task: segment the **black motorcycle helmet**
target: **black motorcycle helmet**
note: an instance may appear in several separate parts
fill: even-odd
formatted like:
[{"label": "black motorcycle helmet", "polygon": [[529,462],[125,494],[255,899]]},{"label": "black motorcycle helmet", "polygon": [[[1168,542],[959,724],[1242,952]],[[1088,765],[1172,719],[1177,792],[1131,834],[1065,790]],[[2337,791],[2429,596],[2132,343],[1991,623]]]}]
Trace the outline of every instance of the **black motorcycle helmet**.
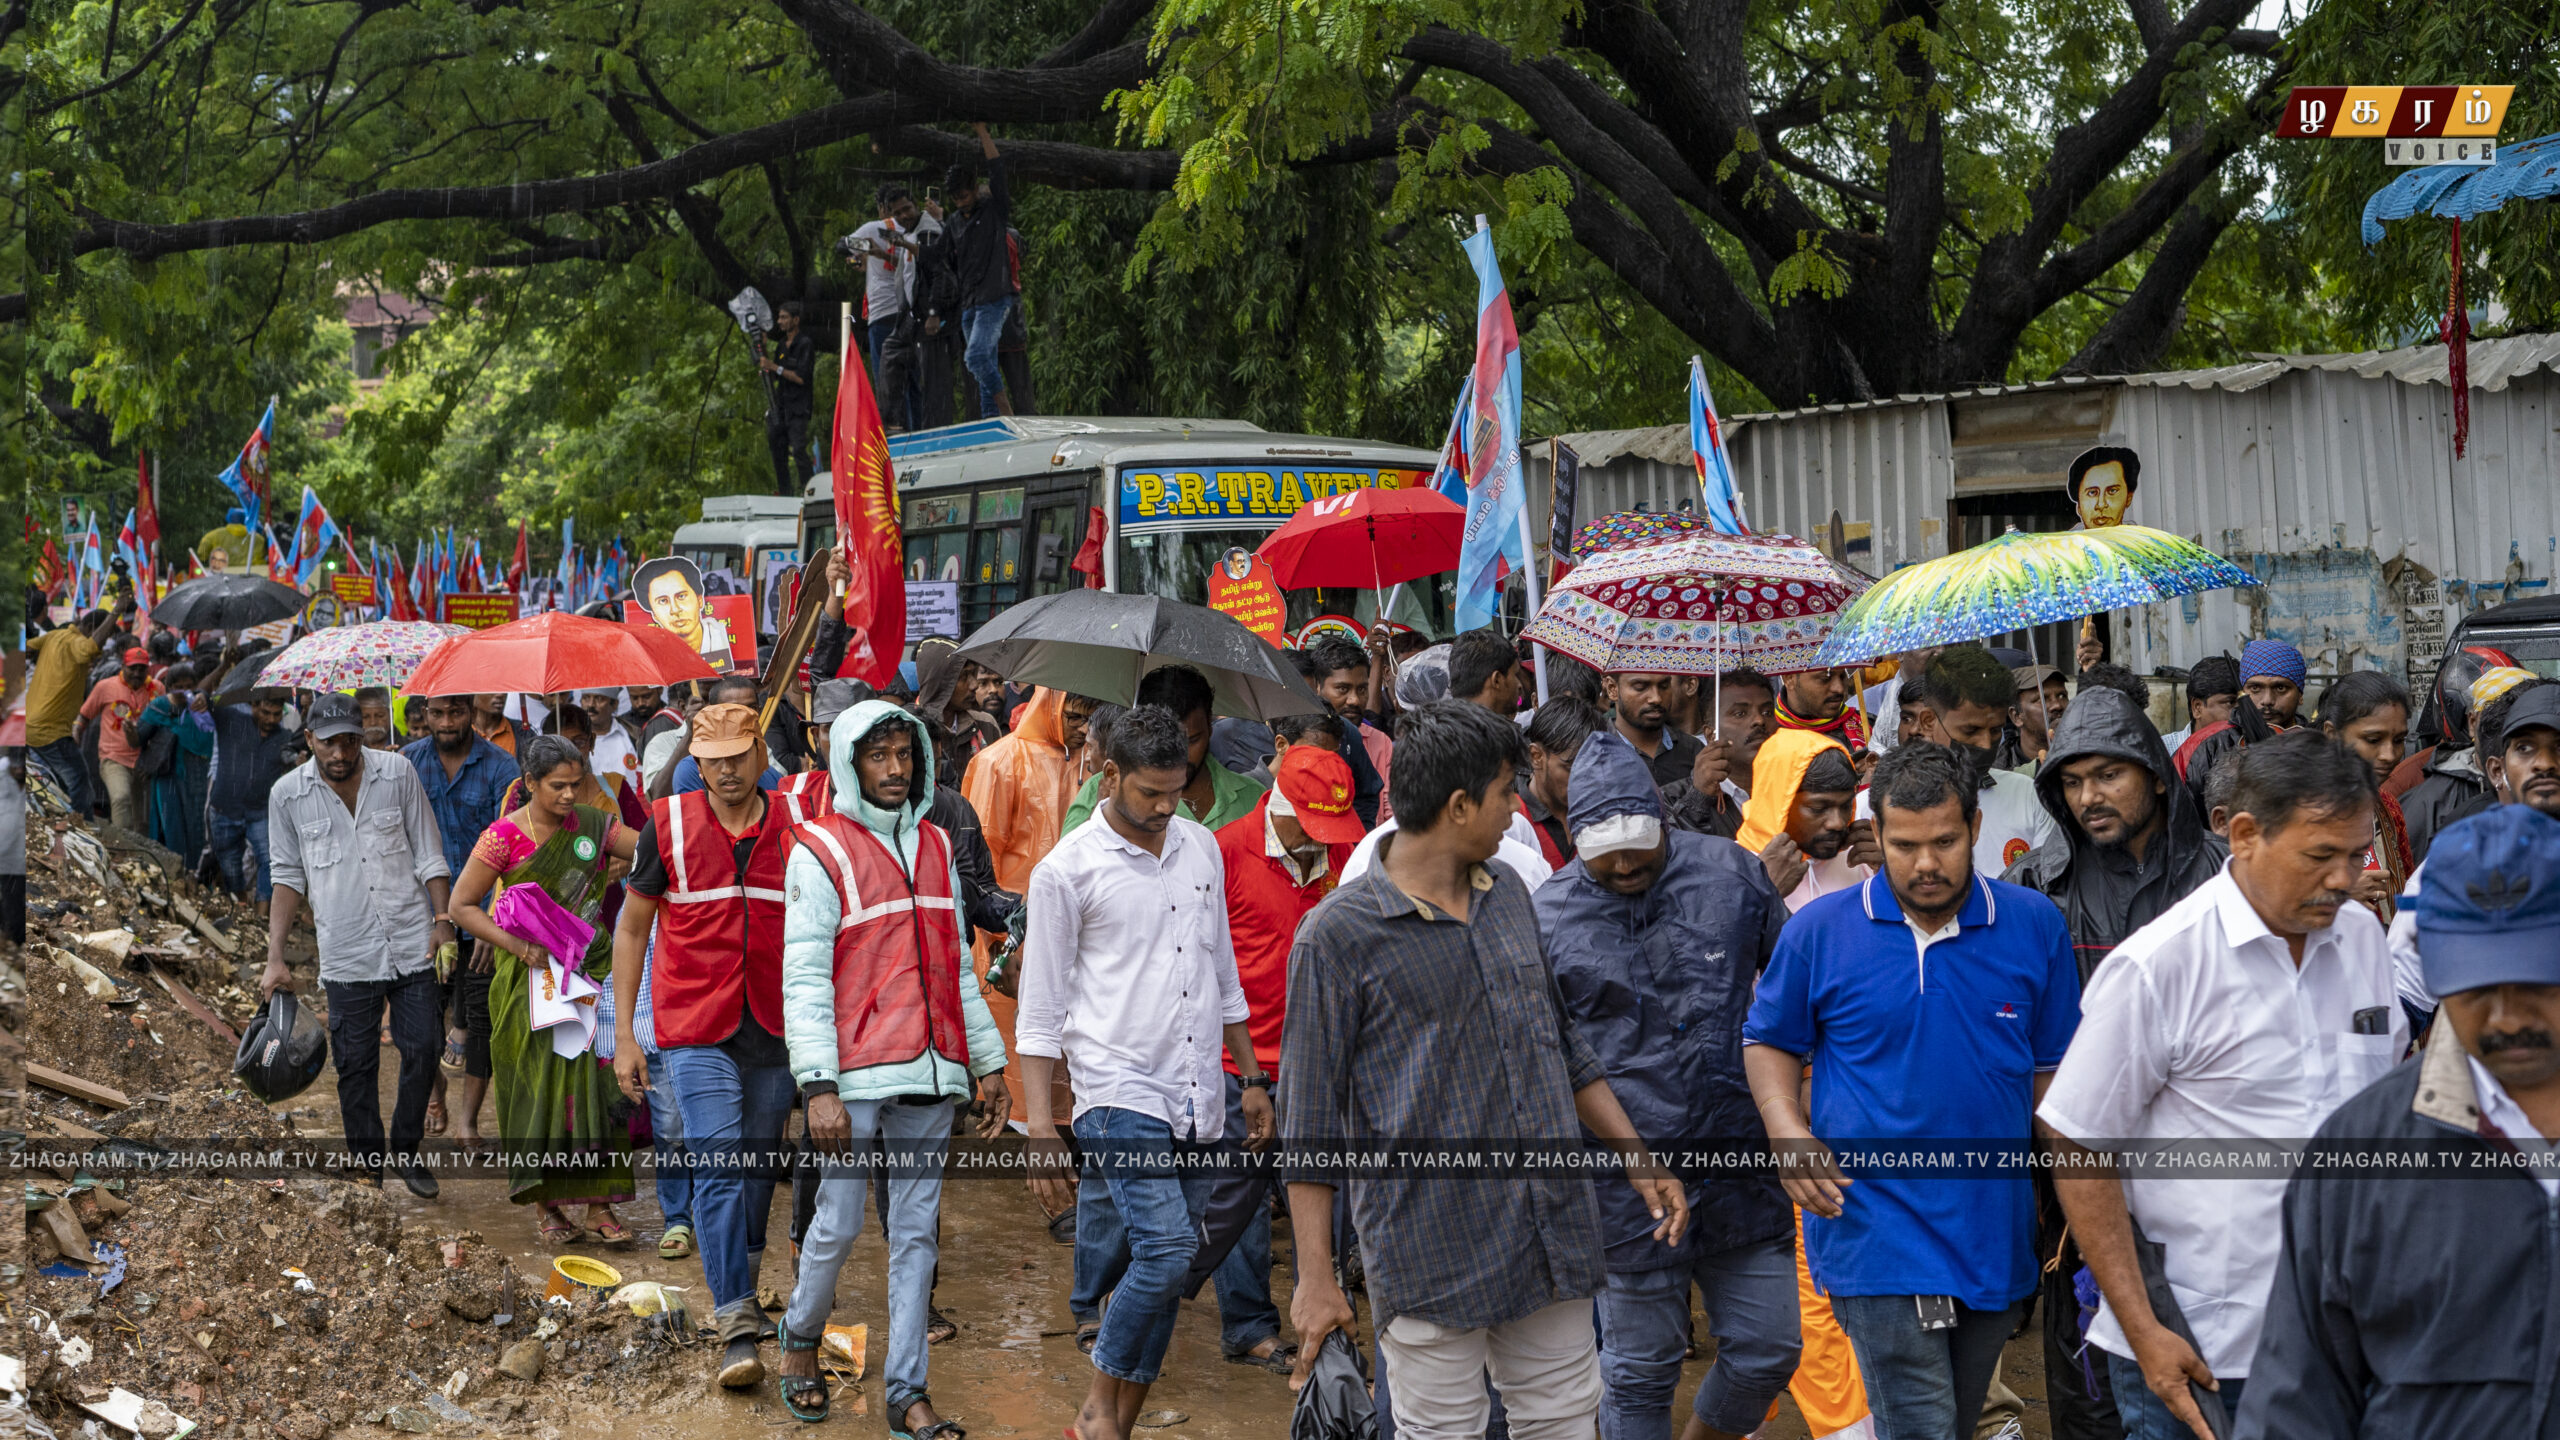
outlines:
[{"label": "black motorcycle helmet", "polygon": [[326,1030],[317,1012],[301,1006],[293,991],[279,989],[245,1030],[235,1057],[233,1072],[251,1092],[267,1103],[280,1103],[298,1095],[311,1086],[328,1063]]}]

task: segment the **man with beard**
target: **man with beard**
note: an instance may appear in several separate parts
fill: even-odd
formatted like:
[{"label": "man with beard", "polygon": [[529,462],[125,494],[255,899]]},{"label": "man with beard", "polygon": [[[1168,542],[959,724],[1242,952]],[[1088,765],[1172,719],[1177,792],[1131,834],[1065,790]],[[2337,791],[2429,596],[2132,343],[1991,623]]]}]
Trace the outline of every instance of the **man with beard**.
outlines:
[{"label": "man with beard", "polygon": [[1800,910],[1818,897],[1853,886],[1871,874],[1878,859],[1872,821],[1858,817],[1858,782],[1847,751],[1837,742],[1808,730],[1783,729],[1760,746],[1754,770],[1754,784],[1736,841],[1759,857],[1790,911]]},{"label": "man with beard", "polygon": [[2032,784],[2038,800],[2057,827],[2055,836],[2016,861],[2004,878],[2043,892],[2061,908],[2070,927],[2084,983],[2115,947],[2221,871],[2227,847],[2209,832],[2187,788],[2177,782],[2164,745],[2140,710],[2113,689],[2084,691],[2055,733],[2047,762]]},{"label": "man with beard", "polygon": [[2560,1191],[2548,1140],[2560,1127],[2560,823],[2530,807],[2506,806],[2456,824],[2439,837],[2414,909],[2428,985],[2445,996],[2443,1015],[2423,1053],[2338,1109],[2314,1136],[2313,1152],[2417,1151],[2435,1157],[2428,1170],[2305,1169],[2283,1194],[2279,1260],[2235,1433],[2242,1440],[2301,1435],[2549,1435],[2555,1313],[2546,1285],[2559,1262],[2551,1219]]},{"label": "man with beard", "polygon": [[[2222,1144],[2294,1143],[2397,1063],[2410,1030],[2394,998],[2389,952],[2379,920],[2351,899],[2376,822],[2370,765],[2331,738],[2305,730],[2253,745],[2239,755],[2230,823],[2231,865],[2116,948],[2084,995],[2080,1027],[2038,1111],[2061,1159],[2052,1173],[2070,1229],[2104,1298],[2088,1339],[2106,1355],[2114,1400],[2128,1437],[2210,1436],[2201,1407],[2229,1409],[2242,1398],[2282,1243],[2283,1175],[2143,1174],[2124,1180],[2091,1149],[2119,1139],[2144,1148],[2209,1137]],[[2152,1245],[2182,1315],[2157,1312],[2142,1250]]]},{"label": "man with beard", "polygon": [[1737,748],[1721,735],[1703,740],[1672,727],[1668,721],[1681,684],[1681,678],[1662,673],[1622,672],[1603,676],[1604,692],[1614,710],[1613,729],[1644,758],[1667,808],[1682,827],[1729,838],[1741,828],[1741,806],[1723,792]]},{"label": "man with beard", "polygon": [[[1829,1143],[1858,1148],[1959,1147],[2024,1160],[2031,1139],[2033,1107],[2067,1048],[2079,1010],[2078,980],[2061,914],[2036,893],[1984,877],[1971,867],[1976,789],[1969,767],[1942,747],[1907,742],[1878,760],[1870,780],[1885,871],[1800,908],[1784,930],[1743,1026],[1743,1064],[1791,1199],[1804,1210],[1809,1271],[1853,1345],[1878,1435],[1944,1439],[1970,1432],[2036,1280],[2033,1197],[2026,1168],[1948,1176],[1849,1164],[1846,1176]],[[1788,736],[1764,746],[1762,765]]]},{"label": "man with beard", "polygon": [[2009,718],[2015,732],[2015,746],[2001,753],[2002,769],[2013,769],[2032,775],[2049,750],[2050,735],[2067,713],[2071,695],[2060,670],[2052,665],[2032,664],[2012,669],[2012,701]]},{"label": "man with beard", "polygon": [[1780,677],[1781,687],[1773,717],[1778,728],[1803,730],[1827,736],[1855,753],[1866,745],[1867,736],[1860,714],[1848,704],[1851,691],[1849,672],[1838,669],[1800,671]]},{"label": "man with beard", "polygon": [[1933,714],[1936,734],[1975,769],[1980,822],[1973,853],[1976,870],[1987,875],[1999,875],[2031,850],[2055,840],[2060,832],[2037,798],[2036,781],[1994,764],[2003,722],[2013,713],[2014,675],[1981,645],[1969,643],[1945,648],[1919,678],[1918,689]]},{"label": "man with beard", "polygon": [[[2207,830],[2185,785],[2178,783],[2164,745],[2134,702],[2114,689],[2086,688],[2052,738],[2048,759],[2033,782],[2036,793],[2060,834],[2017,861],[2003,878],[2043,893],[2061,909],[2070,932],[2083,985],[2115,947],[2221,871],[2227,847]],[[2097,1440],[2122,1434],[2104,1363],[2084,1369],[2079,1361],[2084,1341],[2074,1284],[2082,1259],[2066,1235],[2050,1179],[2038,1175],[2039,1254],[2059,1257],[2043,1274],[2043,1322],[2048,1393],[2056,1435],[2067,1440]]]},{"label": "man with beard", "polygon": [[[2560,819],[2560,682],[2532,679],[2520,683],[2479,709],[2473,728],[2489,786],[2489,805],[2523,806]],[[2425,981],[2416,918],[2410,903],[2422,892],[2426,863],[2419,862],[2402,893],[2402,905],[2388,928],[2398,992],[2414,1023],[2423,1026],[2436,1008],[2435,995]]]},{"label": "man with beard", "polygon": [[[433,1200],[440,1186],[417,1155],[437,1067],[441,991],[432,968],[437,949],[455,942],[454,924],[444,916],[451,881],[444,845],[417,771],[402,755],[366,749],[357,704],[346,695],[326,694],[314,702],[307,718],[313,758],[278,782],[269,795],[272,877],[267,964],[260,983],[266,995],[292,984],[284,944],[307,896],[317,937],[319,980],[325,994],[343,1127],[357,1182],[379,1188],[387,1161],[415,1196]],[[400,1061],[386,1154],[378,1084],[381,1031],[387,1020]]]},{"label": "man with beard", "polygon": [[2216,767],[2239,749],[2295,727],[2307,676],[2306,662],[2297,648],[2282,641],[2261,638],[2244,647],[2238,667],[2243,685],[2226,723],[2198,728],[2171,758],[2200,801]]}]

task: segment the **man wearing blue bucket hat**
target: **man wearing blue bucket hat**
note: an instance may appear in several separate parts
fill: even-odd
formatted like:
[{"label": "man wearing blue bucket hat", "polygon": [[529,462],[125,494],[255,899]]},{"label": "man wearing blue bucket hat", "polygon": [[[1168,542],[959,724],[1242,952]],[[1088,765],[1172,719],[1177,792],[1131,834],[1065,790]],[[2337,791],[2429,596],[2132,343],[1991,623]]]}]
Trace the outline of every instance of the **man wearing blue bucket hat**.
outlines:
[{"label": "man wearing blue bucket hat", "polygon": [[2560,1366],[2560,1172],[2548,1138],[2560,1134],[2560,821],[2529,805],[2506,805],[2451,826],[2435,840],[2414,907],[2425,980],[2442,1002],[2427,1048],[2339,1109],[2314,1137],[2313,1162],[2292,1181],[2284,1207],[2285,1246],[2235,1433],[2242,1440],[2298,1435],[2556,1435],[2560,1426],[2551,1377]]}]

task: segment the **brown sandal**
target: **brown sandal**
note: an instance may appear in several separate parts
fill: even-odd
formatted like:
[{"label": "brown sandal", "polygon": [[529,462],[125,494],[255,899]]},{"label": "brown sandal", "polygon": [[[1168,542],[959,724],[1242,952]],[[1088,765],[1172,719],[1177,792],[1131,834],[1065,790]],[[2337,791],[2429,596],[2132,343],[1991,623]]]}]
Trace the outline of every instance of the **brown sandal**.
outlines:
[{"label": "brown sandal", "polygon": [[584,1235],[583,1229],[560,1212],[546,1206],[540,1210],[539,1235],[543,1243],[556,1246],[577,1243]]},{"label": "brown sandal", "polygon": [[616,1244],[629,1244],[634,1238],[634,1232],[624,1223],[608,1212],[603,1218],[594,1222],[590,1227],[597,1236],[607,1243]]}]

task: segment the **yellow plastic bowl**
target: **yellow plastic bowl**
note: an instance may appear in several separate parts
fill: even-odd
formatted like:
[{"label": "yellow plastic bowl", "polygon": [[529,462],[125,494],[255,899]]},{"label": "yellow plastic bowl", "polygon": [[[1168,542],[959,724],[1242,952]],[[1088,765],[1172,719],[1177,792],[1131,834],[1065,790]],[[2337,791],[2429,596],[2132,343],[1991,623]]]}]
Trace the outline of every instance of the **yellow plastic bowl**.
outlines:
[{"label": "yellow plastic bowl", "polygon": [[598,1290],[609,1290],[621,1285],[622,1277],[616,1269],[600,1261],[583,1256],[567,1255],[556,1258],[554,1266],[556,1272],[575,1284]]}]

